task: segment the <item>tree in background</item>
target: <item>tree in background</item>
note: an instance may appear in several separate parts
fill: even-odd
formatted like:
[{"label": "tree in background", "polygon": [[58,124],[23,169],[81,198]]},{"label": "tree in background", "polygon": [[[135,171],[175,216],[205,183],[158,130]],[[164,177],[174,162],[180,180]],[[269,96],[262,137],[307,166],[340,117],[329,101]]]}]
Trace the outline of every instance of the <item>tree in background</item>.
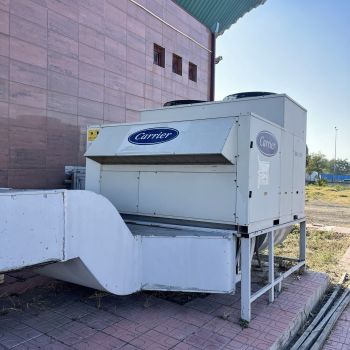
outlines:
[{"label": "tree in background", "polygon": [[346,159],[337,159],[335,163],[334,159],[333,159],[328,162],[328,171],[329,173],[333,173],[334,171],[334,162],[335,164],[336,174],[342,175],[346,175],[350,174],[350,162]]},{"label": "tree in background", "polygon": [[306,172],[310,174],[315,171],[320,174],[321,173],[327,172],[329,168],[329,162],[324,154],[323,154],[319,152],[317,153],[312,153],[308,155],[307,163]]},{"label": "tree in background", "polygon": [[[333,174],[334,170],[334,159],[328,160],[324,154],[319,152],[315,153],[307,154],[307,160],[306,173],[310,174],[315,171],[320,174],[321,173],[328,173]],[[341,175],[350,175],[350,162],[346,159],[336,159],[336,174]]]}]

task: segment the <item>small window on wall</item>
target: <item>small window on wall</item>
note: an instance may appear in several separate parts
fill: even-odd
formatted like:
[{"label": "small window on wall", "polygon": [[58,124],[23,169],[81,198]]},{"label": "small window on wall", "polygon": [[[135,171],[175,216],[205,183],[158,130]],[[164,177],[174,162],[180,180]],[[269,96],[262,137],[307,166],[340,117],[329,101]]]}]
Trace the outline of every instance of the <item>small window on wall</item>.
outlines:
[{"label": "small window on wall", "polygon": [[172,67],[173,72],[179,75],[182,75],[182,57],[179,56],[175,54],[173,54]]},{"label": "small window on wall", "polygon": [[189,69],[188,73],[189,77],[189,80],[193,80],[191,81],[197,82],[197,65],[193,64],[194,63],[189,62]]},{"label": "small window on wall", "polygon": [[162,47],[156,44],[154,44],[154,64],[164,68],[165,66],[165,49]]}]

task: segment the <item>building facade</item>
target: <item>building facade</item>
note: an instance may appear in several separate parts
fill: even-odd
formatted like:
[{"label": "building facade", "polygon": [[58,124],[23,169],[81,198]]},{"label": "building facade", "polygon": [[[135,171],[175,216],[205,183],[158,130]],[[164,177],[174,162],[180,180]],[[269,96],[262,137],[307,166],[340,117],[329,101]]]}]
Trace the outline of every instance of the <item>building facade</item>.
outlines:
[{"label": "building facade", "polygon": [[0,187],[25,188],[62,188],[65,165],[84,165],[84,156],[87,125],[135,121],[138,117],[137,110],[162,106],[167,101],[177,99],[209,99],[211,31],[172,0],[0,0]]}]

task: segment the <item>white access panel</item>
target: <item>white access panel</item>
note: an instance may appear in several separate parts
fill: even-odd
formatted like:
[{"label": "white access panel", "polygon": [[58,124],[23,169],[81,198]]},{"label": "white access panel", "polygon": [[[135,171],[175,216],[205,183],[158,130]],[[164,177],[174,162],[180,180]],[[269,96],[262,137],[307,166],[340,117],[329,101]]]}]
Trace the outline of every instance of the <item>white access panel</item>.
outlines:
[{"label": "white access panel", "polygon": [[112,202],[112,203],[120,212],[125,213],[138,213],[139,185],[139,171],[120,171],[106,170],[104,165],[102,166],[101,177],[101,193]]},{"label": "white access panel", "polygon": [[234,235],[222,236],[203,235],[203,233],[199,235],[166,237],[152,236],[142,236],[142,270],[143,290],[167,290],[212,292],[219,293],[230,293],[235,291],[236,277],[235,279],[236,260],[235,253],[236,239]]},{"label": "white access panel", "polygon": [[[264,221],[272,223],[274,219],[279,219],[280,181],[280,165],[281,155],[280,151],[281,137],[281,129],[272,123],[268,123],[262,119],[253,116],[250,122],[250,139],[253,143],[250,149],[249,164],[249,183],[247,191],[251,196],[248,200],[248,211],[249,225]],[[264,155],[260,150],[257,144],[258,143],[257,136],[261,131],[268,132],[274,136],[278,144],[278,148],[277,153],[271,156]],[[263,204],[268,202],[268,206]]]},{"label": "white access panel", "polygon": [[6,271],[45,262],[62,260],[64,255],[64,246],[56,242],[63,242],[64,222],[64,214],[63,207],[64,199],[62,191],[8,191],[0,194],[0,209],[1,213],[0,224],[0,236],[1,240],[0,247],[0,271]]},{"label": "white access panel", "polygon": [[[175,166],[172,172],[167,171],[145,172],[140,172],[139,195],[139,214],[146,215],[192,220],[226,223],[235,223],[235,197],[236,193],[234,184],[235,174],[231,172],[220,172],[220,168],[217,172],[206,172],[200,171],[202,167],[198,166],[192,168],[191,172],[177,172]],[[225,170],[233,169],[233,166],[221,166],[221,170]]]}]

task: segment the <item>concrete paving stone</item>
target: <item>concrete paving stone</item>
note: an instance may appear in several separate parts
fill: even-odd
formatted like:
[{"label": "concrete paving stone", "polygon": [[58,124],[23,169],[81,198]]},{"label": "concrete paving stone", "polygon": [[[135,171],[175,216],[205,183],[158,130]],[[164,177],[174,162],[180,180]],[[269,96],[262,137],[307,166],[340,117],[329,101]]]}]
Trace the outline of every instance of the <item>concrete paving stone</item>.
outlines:
[{"label": "concrete paving stone", "polygon": [[267,350],[271,348],[271,346],[276,342],[272,341],[269,341],[261,339],[255,339],[253,343],[251,345],[254,349],[261,350]]},{"label": "concrete paving stone", "polygon": [[9,332],[5,332],[7,333],[1,333],[0,336],[0,344],[6,348],[7,349],[14,347],[19,344],[23,343],[24,339]]},{"label": "concrete paving stone", "polygon": [[128,342],[132,341],[134,339],[140,335],[134,333],[118,327],[116,324],[105,329],[104,332],[110,335],[123,341]]},{"label": "concrete paving stone", "polygon": [[[252,306],[253,319],[245,330],[239,325],[240,307],[239,295],[211,295],[194,299],[183,305],[145,293],[122,297],[114,296],[63,283],[61,290],[64,296],[59,302],[54,303],[55,296],[60,297],[60,291],[50,289],[36,297],[35,293],[24,296],[31,306],[23,311],[10,312],[6,315],[0,316],[0,349],[15,346],[19,349],[32,349],[40,347],[44,349],[105,349],[123,348],[127,350],[164,349],[189,350],[199,349],[256,350],[264,350],[285,340],[302,313],[298,301],[307,297],[307,293],[300,293],[294,297],[290,291],[282,292],[274,304],[267,304],[267,294],[254,302]],[[347,317],[345,311],[343,317],[339,321],[333,332],[339,342],[327,343],[330,348],[348,348]],[[326,281],[311,279],[312,272],[301,277],[306,282],[310,280],[313,285],[305,287],[301,281],[291,281],[293,287],[310,291],[308,303],[318,294],[316,290],[311,293],[309,288],[324,288]],[[292,308],[293,302],[297,307]],[[33,334],[35,338],[28,338]],[[99,301],[93,296],[98,296]],[[28,295],[32,295],[32,301]],[[42,332],[47,333],[43,337]]]},{"label": "concrete paving stone", "polygon": [[78,350],[97,350],[95,349],[103,350],[121,349],[123,346],[127,344],[121,340],[114,337],[108,334],[102,332],[98,332],[85,339],[82,341],[73,345],[73,349],[74,348]]},{"label": "concrete paving stone", "polygon": [[240,298],[240,294],[239,290],[236,290],[236,294],[211,294],[206,298],[211,301],[212,301],[225,305],[229,306],[233,304],[239,300]]},{"label": "concrete paving stone", "polygon": [[96,333],[96,330],[79,322],[73,321],[53,330],[47,333],[48,336],[52,337],[61,342],[65,344],[70,346],[77,343],[82,341],[87,338]]},{"label": "concrete paving stone", "polygon": [[60,314],[54,312],[50,310],[39,313],[37,316],[29,313],[22,316],[22,322],[35,329],[41,332],[45,333],[71,322],[71,319]]},{"label": "concrete paving stone", "polygon": [[349,348],[349,346],[335,341],[329,340],[328,339],[323,347],[323,350],[348,350]]},{"label": "concrete paving stone", "polygon": [[199,311],[188,308],[184,308],[181,312],[175,314],[173,317],[179,320],[196,326],[201,327],[208,322],[214,318],[214,316],[203,313]]},{"label": "concrete paving stone", "polygon": [[[211,331],[216,332],[224,327],[228,322],[222,318],[213,317],[211,320],[204,324],[202,328]],[[239,328],[240,331],[241,329],[242,328],[237,325]]]},{"label": "concrete paving stone", "polygon": [[40,349],[51,350],[67,350],[71,348],[67,346],[62,343],[57,341],[57,340],[46,335],[42,335],[38,337],[37,337],[15,347],[14,349],[17,350],[36,350]]},{"label": "concrete paving stone", "polygon": [[23,323],[19,322],[17,324],[12,326],[10,332],[15,335],[22,338],[22,339],[27,340],[25,339],[30,339],[34,337],[38,336],[42,333],[35,329]]},{"label": "concrete paving stone", "polygon": [[348,307],[342,314],[340,317],[340,320],[344,320],[345,321],[350,322],[350,310]]},{"label": "concrete paving stone", "polygon": [[238,342],[249,346],[253,346],[256,341],[256,338],[251,336],[251,334],[244,334],[241,332],[235,336],[234,340]]},{"label": "concrete paving stone", "polygon": [[236,340],[232,340],[223,348],[226,350],[247,350],[249,346]]},{"label": "concrete paving stone", "polygon": [[114,303],[111,305],[106,305],[105,303],[103,309],[118,316],[123,317],[123,318],[133,320],[138,313],[142,313],[145,309],[144,305],[137,304],[133,304],[131,301],[129,304],[125,303],[120,304],[118,303]]},{"label": "concrete paving stone", "polygon": [[222,306],[223,305],[217,302],[213,301],[212,301],[207,298],[197,298],[185,304],[186,307],[189,307],[205,313],[209,314],[214,312]]},{"label": "concrete paving stone", "polygon": [[228,338],[233,339],[234,339],[237,334],[239,334],[239,329],[238,331],[239,325],[237,328],[237,325],[232,323],[233,324],[228,324],[223,327],[217,331],[216,332],[217,334],[222,335]]},{"label": "concrete paving stone", "polygon": [[337,335],[332,329],[332,338],[335,342],[340,343],[344,345],[346,345],[350,347],[349,344],[350,346],[350,341],[349,337],[344,336],[340,335]]},{"label": "concrete paving stone", "polygon": [[127,344],[125,345],[120,349],[125,350],[138,350],[136,347],[130,344]]},{"label": "concrete paving stone", "polygon": [[198,348],[193,346],[192,345],[181,342],[182,343],[177,344],[176,346],[171,349],[173,350],[198,350]]},{"label": "concrete paving stone", "polygon": [[[332,335],[333,335],[335,339],[339,339],[340,337],[346,339],[348,336],[349,338],[349,329],[348,329],[344,327],[339,327],[337,323],[334,328],[332,330]],[[349,327],[349,325],[346,326]]]},{"label": "concrete paving stone", "polygon": [[156,327],[155,330],[163,334],[169,335],[170,336],[178,340],[182,340],[189,336],[191,334],[195,333],[199,329],[198,327],[188,323],[181,321],[178,320],[174,318],[168,318],[166,321]]},{"label": "concrete paving stone", "polygon": [[5,347],[10,348],[15,346],[27,340],[41,335],[41,333],[35,329],[23,323],[18,321],[15,317],[15,313],[13,312],[8,315],[0,316],[0,344]]},{"label": "concrete paving stone", "polygon": [[[283,331],[289,327],[290,323],[282,318],[275,318],[275,319],[271,317],[271,314],[266,314],[265,312],[256,316],[250,323],[254,326],[251,328],[260,329],[259,327],[263,327],[263,325],[267,325],[270,328]],[[267,331],[266,328],[265,331]]]},{"label": "concrete paving stone", "polygon": [[225,319],[230,320],[239,320],[240,318],[240,313],[241,313],[239,308],[236,308],[232,306],[221,305],[220,307],[210,314],[216,317]]},{"label": "concrete paving stone", "polygon": [[229,338],[204,329],[201,329],[197,331],[197,332],[185,339],[185,343],[192,345],[201,349],[206,349],[216,347],[214,348],[218,349],[222,348],[229,343],[231,339]]},{"label": "concrete paving stone", "polygon": [[94,312],[96,308],[81,302],[74,302],[67,305],[63,305],[58,307],[54,309],[54,312],[61,314],[72,319],[78,319],[84,316]]},{"label": "concrete paving stone", "polygon": [[80,318],[79,317],[79,322],[84,324],[94,329],[98,330],[102,330],[122,320],[122,317],[107,312],[102,310],[94,310],[94,311]]},{"label": "concrete paving stone", "polygon": [[134,339],[150,330],[150,329],[143,325],[141,325],[132,321],[126,320],[121,320],[121,321],[104,329],[104,332],[126,342],[129,342]]},{"label": "concrete paving stone", "polygon": [[130,342],[134,345],[135,345],[139,342],[139,338],[146,339],[146,338],[150,339],[154,342],[167,348],[171,348],[180,342],[179,341],[179,340],[154,330],[150,330],[145,333],[139,337]]},{"label": "concrete paving stone", "polygon": [[[260,331],[258,336],[257,338],[262,340],[268,342],[274,343],[278,338],[277,334],[272,332],[271,334],[269,331],[269,330],[265,331]],[[278,335],[281,335],[281,333],[278,333]]]},{"label": "concrete paving stone", "polygon": [[[131,321],[136,322],[140,324],[143,324],[150,329],[155,327],[163,322],[168,318],[176,314],[176,310],[169,309],[164,307],[160,308],[154,307],[146,307],[148,308],[143,307],[142,309],[135,310],[135,309],[128,312],[123,312],[123,317]],[[117,310],[117,315],[120,315],[118,311]]]},{"label": "concrete paving stone", "polygon": [[158,342],[158,338],[154,339],[154,338],[149,336],[149,335],[144,334],[140,336],[129,342],[136,347],[136,348],[144,350],[165,350],[176,345],[176,343],[172,346],[168,346],[161,344]]}]

